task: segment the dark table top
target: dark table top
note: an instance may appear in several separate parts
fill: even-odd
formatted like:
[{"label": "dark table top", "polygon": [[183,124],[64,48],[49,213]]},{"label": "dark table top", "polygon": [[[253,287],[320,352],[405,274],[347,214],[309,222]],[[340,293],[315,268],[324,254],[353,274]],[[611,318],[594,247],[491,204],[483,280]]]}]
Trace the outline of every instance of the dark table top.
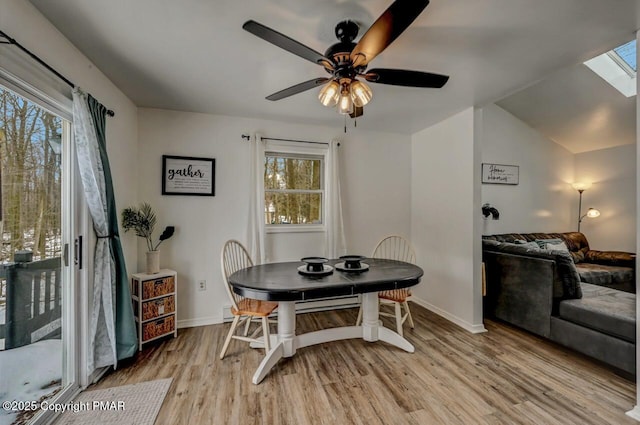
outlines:
[{"label": "dark table top", "polygon": [[[334,269],[331,275],[322,277],[301,275],[297,269],[305,263],[295,262],[273,263],[255,266],[235,272],[229,277],[229,281],[235,293],[253,299],[273,301],[295,301],[356,294],[411,287],[419,283],[424,272],[419,266],[399,261],[367,258],[361,262],[369,264],[369,270],[359,273],[342,272]],[[342,260],[331,260],[327,264],[333,266]]]}]

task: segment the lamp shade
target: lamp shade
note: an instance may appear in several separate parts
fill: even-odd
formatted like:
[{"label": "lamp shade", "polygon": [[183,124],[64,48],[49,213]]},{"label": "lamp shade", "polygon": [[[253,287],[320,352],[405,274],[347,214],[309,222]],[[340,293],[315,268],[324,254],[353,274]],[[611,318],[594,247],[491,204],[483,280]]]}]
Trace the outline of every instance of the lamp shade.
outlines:
[{"label": "lamp shade", "polygon": [[600,216],[600,211],[594,208],[589,208],[586,214],[587,217],[591,218],[595,218]]},{"label": "lamp shade", "polygon": [[367,104],[371,100],[372,96],[372,91],[368,85],[363,82],[354,79],[351,84],[350,91],[351,89],[351,96],[353,103],[356,107],[362,107]]},{"label": "lamp shade", "polygon": [[325,106],[332,107],[336,105],[338,101],[340,94],[340,87],[339,83],[334,80],[332,80],[321,89],[318,96],[319,101]]},{"label": "lamp shade", "polygon": [[343,84],[341,90],[337,107],[337,109],[340,114],[347,115],[353,113],[353,102],[351,97],[350,88],[350,84]]},{"label": "lamp shade", "polygon": [[576,182],[572,184],[572,188],[579,191],[583,191],[588,189],[591,187],[591,183],[585,182]]}]

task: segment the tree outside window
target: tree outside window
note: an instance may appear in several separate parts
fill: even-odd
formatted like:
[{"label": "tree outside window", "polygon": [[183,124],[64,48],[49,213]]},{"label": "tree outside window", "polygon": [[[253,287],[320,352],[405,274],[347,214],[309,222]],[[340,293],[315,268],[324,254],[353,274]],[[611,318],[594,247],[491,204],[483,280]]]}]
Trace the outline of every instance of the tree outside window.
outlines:
[{"label": "tree outside window", "polygon": [[323,224],[322,210],[324,194],[323,161],[322,156],[288,154],[268,152],[265,156],[264,184],[265,192],[265,224],[272,225],[294,225]]}]

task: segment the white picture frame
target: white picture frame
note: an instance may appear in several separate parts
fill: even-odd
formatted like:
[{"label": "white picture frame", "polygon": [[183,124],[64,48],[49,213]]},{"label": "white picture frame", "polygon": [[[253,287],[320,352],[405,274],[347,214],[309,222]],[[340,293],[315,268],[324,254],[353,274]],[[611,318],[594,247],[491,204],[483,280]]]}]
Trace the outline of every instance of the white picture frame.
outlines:
[{"label": "white picture frame", "polygon": [[482,184],[494,184],[515,185],[519,185],[519,166],[513,165],[486,163],[482,163]]}]

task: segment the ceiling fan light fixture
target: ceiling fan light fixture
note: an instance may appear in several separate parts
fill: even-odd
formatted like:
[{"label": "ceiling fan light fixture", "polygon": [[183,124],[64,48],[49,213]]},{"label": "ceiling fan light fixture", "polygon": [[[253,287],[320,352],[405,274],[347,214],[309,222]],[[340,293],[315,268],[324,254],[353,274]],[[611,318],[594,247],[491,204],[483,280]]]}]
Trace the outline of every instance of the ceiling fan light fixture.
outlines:
[{"label": "ceiling fan light fixture", "polygon": [[319,101],[325,106],[330,107],[335,106],[338,102],[340,95],[340,86],[338,82],[334,80],[332,80],[321,89],[318,96]]},{"label": "ceiling fan light fixture", "polygon": [[354,104],[351,97],[350,88],[350,84],[344,84],[343,83],[339,101],[337,107],[339,113],[344,115],[348,115],[353,113],[353,108]]},{"label": "ceiling fan light fixture", "polygon": [[362,107],[369,103],[373,95],[372,91],[368,85],[358,80],[353,80],[350,88],[351,96],[353,103],[356,107]]}]

